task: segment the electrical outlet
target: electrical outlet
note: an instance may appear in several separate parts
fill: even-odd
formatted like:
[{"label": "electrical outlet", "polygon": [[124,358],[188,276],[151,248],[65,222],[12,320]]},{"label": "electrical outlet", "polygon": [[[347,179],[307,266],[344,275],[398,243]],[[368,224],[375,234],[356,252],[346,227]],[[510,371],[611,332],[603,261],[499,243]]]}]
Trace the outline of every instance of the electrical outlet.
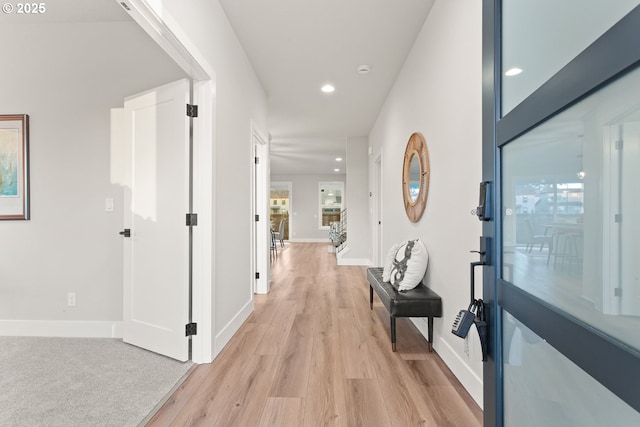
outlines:
[{"label": "electrical outlet", "polygon": [[69,307],[75,307],[76,305],[76,293],[74,292],[68,292],[67,297],[67,303]]}]

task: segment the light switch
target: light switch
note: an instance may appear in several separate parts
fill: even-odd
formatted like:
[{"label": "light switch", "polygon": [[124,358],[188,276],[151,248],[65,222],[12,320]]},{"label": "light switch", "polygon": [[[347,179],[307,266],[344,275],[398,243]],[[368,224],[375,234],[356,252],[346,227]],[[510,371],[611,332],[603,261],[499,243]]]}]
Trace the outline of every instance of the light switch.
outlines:
[{"label": "light switch", "polygon": [[114,208],[114,199],[112,198],[106,198],[105,201],[105,211],[108,212],[113,212]]}]

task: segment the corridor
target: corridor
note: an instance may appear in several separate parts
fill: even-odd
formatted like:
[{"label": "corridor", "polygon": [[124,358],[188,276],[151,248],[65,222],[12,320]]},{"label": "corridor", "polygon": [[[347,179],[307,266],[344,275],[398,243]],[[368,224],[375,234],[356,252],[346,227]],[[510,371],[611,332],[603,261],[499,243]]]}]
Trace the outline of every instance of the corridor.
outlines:
[{"label": "corridor", "polygon": [[269,295],[255,295],[255,310],[212,364],[196,366],[190,376],[150,421],[149,426],[381,426],[481,426],[482,412],[434,351],[429,354],[426,340],[407,319],[397,319],[397,353],[391,353],[388,313],[378,300],[374,300],[374,310],[369,310],[369,291],[364,267],[336,267],[335,255],[328,252],[326,243],[291,243],[272,264],[272,286]]}]

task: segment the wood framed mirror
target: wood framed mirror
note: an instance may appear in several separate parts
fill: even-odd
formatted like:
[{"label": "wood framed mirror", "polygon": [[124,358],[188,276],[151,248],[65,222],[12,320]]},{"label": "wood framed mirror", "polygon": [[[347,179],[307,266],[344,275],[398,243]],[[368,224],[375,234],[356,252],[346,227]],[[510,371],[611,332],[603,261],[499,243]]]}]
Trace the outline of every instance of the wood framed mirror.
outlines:
[{"label": "wood framed mirror", "polygon": [[428,194],[430,170],[428,152],[425,140],[421,133],[416,132],[411,135],[407,144],[405,151],[403,165],[403,176],[402,181],[404,205],[407,216],[412,222],[418,222],[425,210]]}]

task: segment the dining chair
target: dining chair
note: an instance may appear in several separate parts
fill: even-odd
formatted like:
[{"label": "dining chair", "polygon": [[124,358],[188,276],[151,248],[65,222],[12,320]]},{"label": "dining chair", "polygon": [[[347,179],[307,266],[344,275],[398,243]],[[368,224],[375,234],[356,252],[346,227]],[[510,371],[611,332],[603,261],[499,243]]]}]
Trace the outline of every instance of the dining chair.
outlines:
[{"label": "dining chair", "polygon": [[271,239],[270,252],[271,260],[272,262],[274,258],[277,259],[277,249],[275,232],[272,230],[270,230],[271,234]]},{"label": "dining chair", "polygon": [[281,247],[284,247],[284,230],[286,219],[282,218],[279,224],[278,231],[275,235],[276,240],[280,241]]},{"label": "dining chair", "polygon": [[524,221],[529,235],[529,239],[526,246],[526,251],[530,253],[532,251],[533,247],[539,244],[541,252],[546,244],[550,250],[552,243],[552,236],[547,234],[547,229],[544,234],[536,234],[533,226],[530,219],[526,218]]}]

